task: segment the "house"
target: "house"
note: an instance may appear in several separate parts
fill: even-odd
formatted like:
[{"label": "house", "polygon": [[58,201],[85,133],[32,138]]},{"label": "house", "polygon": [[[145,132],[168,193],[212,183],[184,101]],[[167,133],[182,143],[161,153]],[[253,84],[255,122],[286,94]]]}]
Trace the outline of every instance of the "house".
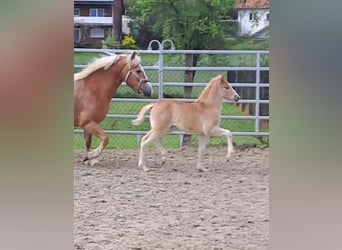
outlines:
[{"label": "house", "polygon": [[238,36],[248,35],[252,36],[256,39],[269,39],[269,0],[238,0],[235,6],[237,13],[237,19],[239,28],[238,29]]},{"label": "house", "polygon": [[[74,0],[74,42],[83,46],[88,47],[102,47],[102,41],[106,39],[107,36],[113,36],[115,19],[114,18],[115,9],[114,0]],[[130,19],[125,16],[122,16],[123,23],[122,24],[122,31],[120,27],[119,33],[129,34],[130,32],[128,25]],[[122,11],[119,11],[118,15],[122,15]]]}]

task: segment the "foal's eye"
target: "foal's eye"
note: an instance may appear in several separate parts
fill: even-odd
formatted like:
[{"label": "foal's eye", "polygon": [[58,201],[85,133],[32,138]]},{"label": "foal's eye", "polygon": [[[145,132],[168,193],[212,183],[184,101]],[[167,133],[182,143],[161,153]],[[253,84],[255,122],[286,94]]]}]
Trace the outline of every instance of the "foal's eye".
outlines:
[{"label": "foal's eye", "polygon": [[139,74],[143,71],[140,70],[135,71]]},{"label": "foal's eye", "polygon": [[225,86],[225,89],[229,89],[230,87],[229,86]]}]

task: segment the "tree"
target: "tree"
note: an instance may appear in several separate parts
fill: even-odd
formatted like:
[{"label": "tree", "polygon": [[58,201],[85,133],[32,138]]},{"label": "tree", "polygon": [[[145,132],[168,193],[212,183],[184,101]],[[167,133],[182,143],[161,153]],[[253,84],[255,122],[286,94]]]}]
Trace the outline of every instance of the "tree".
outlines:
[{"label": "tree", "polygon": [[122,32],[122,14],[124,14],[124,5],[123,0],[115,0],[113,3],[113,8],[114,12],[113,17],[113,27],[114,25],[113,33],[114,39],[118,42],[122,41],[121,40]]},{"label": "tree", "polygon": [[[222,48],[224,41],[221,27],[223,19],[229,19],[232,12],[235,0],[132,0],[129,10],[130,16],[143,26],[151,26],[153,31],[162,35],[163,39],[171,38],[179,49],[195,50],[208,49],[214,49]],[[190,54],[186,54],[185,59],[185,65],[189,67],[196,66],[198,59],[198,55]],[[184,75],[184,82],[194,82],[195,71],[186,71]],[[184,98],[191,98],[192,92],[192,87],[184,87]]]},{"label": "tree", "polygon": [[[131,0],[129,11],[131,17],[141,24],[141,27],[151,26],[153,31],[162,34],[163,39],[171,38],[178,48],[191,50],[202,49],[210,49],[222,47],[223,41],[223,36],[221,27],[223,19],[230,19],[235,1],[236,0],[135,0]],[[198,56],[191,54],[187,54],[185,60],[186,66],[196,66]],[[193,82],[195,72],[187,71],[184,77],[185,82]],[[185,88],[185,97],[191,97],[191,89]],[[140,35],[144,35],[142,32]]]}]

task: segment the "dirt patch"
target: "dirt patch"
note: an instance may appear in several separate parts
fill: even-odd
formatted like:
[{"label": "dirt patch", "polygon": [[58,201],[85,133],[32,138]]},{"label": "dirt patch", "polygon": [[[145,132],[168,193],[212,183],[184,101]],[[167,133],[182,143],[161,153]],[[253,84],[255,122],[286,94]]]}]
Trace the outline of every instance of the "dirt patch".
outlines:
[{"label": "dirt patch", "polygon": [[82,163],[84,152],[76,152],[74,160],[74,249],[102,249],[245,249],[268,249],[269,231],[269,215],[268,210],[269,194],[268,183],[269,149],[245,148],[236,149],[232,158],[227,164],[225,161],[226,147],[209,147],[203,163],[210,169],[206,172],[200,173],[195,171],[197,148],[189,147],[182,149],[169,150],[166,163],[160,166],[160,153],[155,150],[149,150],[146,156],[148,166],[153,170],[146,173],[137,168],[138,151],[104,151],[100,163],[94,166],[87,166]]}]

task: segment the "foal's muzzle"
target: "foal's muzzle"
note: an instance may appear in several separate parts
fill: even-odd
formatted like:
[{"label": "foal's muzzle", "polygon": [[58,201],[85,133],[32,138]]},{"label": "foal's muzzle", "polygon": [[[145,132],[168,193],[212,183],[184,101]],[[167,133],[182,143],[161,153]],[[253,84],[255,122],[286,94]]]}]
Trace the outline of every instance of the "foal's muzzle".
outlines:
[{"label": "foal's muzzle", "polygon": [[141,86],[139,90],[139,91],[143,93],[144,96],[149,97],[152,95],[153,91],[152,87],[148,80],[144,80],[144,82],[142,82]]}]

